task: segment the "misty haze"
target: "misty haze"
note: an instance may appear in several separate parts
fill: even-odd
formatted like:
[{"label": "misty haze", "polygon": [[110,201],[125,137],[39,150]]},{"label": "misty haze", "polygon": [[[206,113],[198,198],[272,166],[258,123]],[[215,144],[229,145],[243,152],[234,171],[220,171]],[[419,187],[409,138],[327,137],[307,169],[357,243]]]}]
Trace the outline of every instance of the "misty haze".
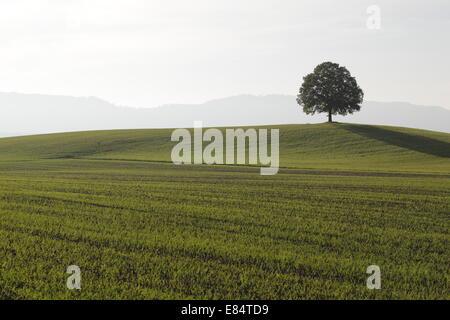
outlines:
[{"label": "misty haze", "polygon": [[[5,136],[73,131],[115,129],[192,127],[195,120],[203,121],[204,126],[215,127],[315,123],[325,122],[327,116],[319,114],[313,116],[305,115],[295,101],[295,96],[283,95],[267,95],[263,96],[243,95],[214,100],[198,105],[168,105],[152,108],[137,108],[117,106],[95,97],[79,97],[8,93],[0,93],[0,135]],[[362,106],[361,111],[345,117],[337,116],[333,120],[345,122],[399,126],[439,131],[450,132],[450,110],[439,107],[421,106],[399,102],[365,102]]]}]

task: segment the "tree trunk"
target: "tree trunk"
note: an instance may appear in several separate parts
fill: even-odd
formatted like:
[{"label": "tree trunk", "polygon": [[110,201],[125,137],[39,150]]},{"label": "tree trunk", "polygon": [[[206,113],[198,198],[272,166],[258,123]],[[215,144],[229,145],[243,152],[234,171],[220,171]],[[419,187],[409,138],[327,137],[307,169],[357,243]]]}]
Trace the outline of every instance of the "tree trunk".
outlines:
[{"label": "tree trunk", "polygon": [[331,108],[328,113],[328,122],[331,123],[332,121],[332,117]]}]

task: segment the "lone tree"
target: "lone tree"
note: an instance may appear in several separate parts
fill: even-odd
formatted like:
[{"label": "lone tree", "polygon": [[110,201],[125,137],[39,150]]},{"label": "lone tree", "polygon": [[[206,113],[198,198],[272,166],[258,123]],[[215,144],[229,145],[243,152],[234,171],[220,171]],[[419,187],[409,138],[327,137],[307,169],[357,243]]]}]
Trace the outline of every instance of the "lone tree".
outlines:
[{"label": "lone tree", "polygon": [[304,82],[300,88],[297,98],[298,104],[303,107],[303,111],[307,114],[323,113],[324,112],[328,113],[328,122],[332,122],[332,116],[337,114],[344,115],[351,114],[355,111],[359,111],[363,100],[363,92],[357,83],[355,79],[346,68],[335,63],[329,62],[324,62],[315,67],[314,72],[307,75],[303,78]]}]

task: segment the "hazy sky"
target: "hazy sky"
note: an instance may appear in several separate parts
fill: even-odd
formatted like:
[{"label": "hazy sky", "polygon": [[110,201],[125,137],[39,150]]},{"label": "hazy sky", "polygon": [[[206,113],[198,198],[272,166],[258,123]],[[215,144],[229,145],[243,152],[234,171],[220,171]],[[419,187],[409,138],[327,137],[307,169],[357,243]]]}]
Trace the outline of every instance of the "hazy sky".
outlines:
[{"label": "hazy sky", "polygon": [[[85,96],[97,96],[117,104],[149,107],[167,103],[196,103],[211,99],[244,93],[255,94],[296,94],[302,78],[320,62],[333,61],[345,65],[358,80],[368,100],[391,101],[405,101],[420,104],[450,107],[450,0],[340,0],[272,0],[160,0],[0,0],[0,91]],[[381,10],[381,30],[371,30],[366,27],[368,5],[378,5]]]}]

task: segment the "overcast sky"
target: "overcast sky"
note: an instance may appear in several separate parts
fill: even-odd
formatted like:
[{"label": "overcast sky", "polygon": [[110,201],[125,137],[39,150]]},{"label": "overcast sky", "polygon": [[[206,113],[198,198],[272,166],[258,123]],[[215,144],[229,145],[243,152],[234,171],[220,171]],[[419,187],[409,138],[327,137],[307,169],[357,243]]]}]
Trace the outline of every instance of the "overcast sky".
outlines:
[{"label": "overcast sky", "polygon": [[[450,0],[387,0],[383,1],[347,0],[220,0],[14,0],[1,0],[0,5],[0,91],[85,96],[96,96],[117,104],[142,107],[150,107],[168,103],[198,103],[211,99],[244,93],[253,94],[296,94],[303,76],[313,70],[314,66],[323,61],[332,61],[345,65],[357,79],[368,100],[389,101],[405,101],[420,104],[450,107]],[[376,4],[381,10],[381,30],[367,29],[367,7]]]}]

